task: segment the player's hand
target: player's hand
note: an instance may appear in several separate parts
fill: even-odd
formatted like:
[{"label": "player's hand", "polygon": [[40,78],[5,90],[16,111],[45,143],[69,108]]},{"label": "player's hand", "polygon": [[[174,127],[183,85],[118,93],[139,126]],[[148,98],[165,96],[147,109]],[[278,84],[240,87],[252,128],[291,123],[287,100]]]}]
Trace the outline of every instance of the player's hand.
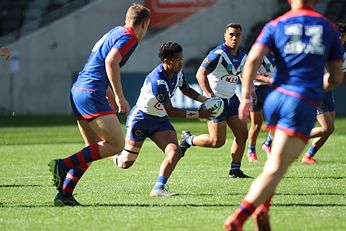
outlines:
[{"label": "player's hand", "polygon": [[125,113],[123,114],[128,115],[131,109],[129,104],[127,100],[123,97],[119,98],[115,98],[115,100],[117,108],[117,113]]},{"label": "player's hand", "polygon": [[11,57],[11,53],[9,49],[4,47],[5,48],[0,48],[0,56],[6,57],[4,58],[6,59],[10,59]]},{"label": "player's hand", "polygon": [[213,114],[212,109],[206,109],[201,107],[198,111],[199,113],[199,118],[207,119],[210,120],[214,118],[215,118],[214,113]]},{"label": "player's hand", "polygon": [[252,109],[252,100],[248,99],[242,99],[242,100],[239,106],[238,113],[239,119],[246,122],[249,122],[250,120],[249,116]]}]

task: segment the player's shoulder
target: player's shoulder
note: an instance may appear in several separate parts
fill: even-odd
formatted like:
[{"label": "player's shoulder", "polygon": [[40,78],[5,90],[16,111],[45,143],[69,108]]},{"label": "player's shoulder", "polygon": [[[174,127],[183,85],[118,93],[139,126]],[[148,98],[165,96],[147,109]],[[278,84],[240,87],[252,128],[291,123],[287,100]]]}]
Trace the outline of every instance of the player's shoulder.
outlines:
[{"label": "player's shoulder", "polygon": [[161,80],[165,81],[167,79],[165,78],[166,74],[162,65],[163,64],[160,64],[148,74],[147,78],[152,82],[157,82],[157,80]]},{"label": "player's shoulder", "polygon": [[221,44],[220,44],[213,49],[208,53],[211,55],[221,55],[221,54],[226,52],[227,48],[225,44],[223,43]]}]

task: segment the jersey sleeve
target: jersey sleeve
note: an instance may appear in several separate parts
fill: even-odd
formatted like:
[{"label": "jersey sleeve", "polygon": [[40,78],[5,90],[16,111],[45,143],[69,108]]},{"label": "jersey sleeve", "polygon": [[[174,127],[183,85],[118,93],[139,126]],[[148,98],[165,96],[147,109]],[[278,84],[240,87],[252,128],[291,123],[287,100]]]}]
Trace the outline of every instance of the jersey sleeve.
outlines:
[{"label": "jersey sleeve", "polygon": [[331,44],[332,44],[330,52],[328,59],[329,60],[343,60],[344,51],[342,42],[337,31],[332,31],[334,32],[332,38]]},{"label": "jersey sleeve", "polygon": [[151,86],[153,95],[155,96],[158,102],[163,104],[169,102],[170,100],[168,83],[162,79],[153,79],[151,82]]},{"label": "jersey sleeve", "polygon": [[182,77],[181,78],[179,81],[178,86],[178,87],[183,89],[184,88],[190,87],[189,86],[189,85],[187,81],[183,72],[181,72]]},{"label": "jersey sleeve", "polygon": [[214,71],[217,65],[221,55],[217,53],[213,52],[210,52],[208,55],[203,61],[201,65],[201,67],[203,67],[207,69],[210,73]]},{"label": "jersey sleeve", "polygon": [[273,33],[275,28],[274,27],[271,23],[267,23],[264,27],[261,32],[257,38],[255,43],[258,44],[260,44],[266,46],[272,50],[274,47],[274,38]]},{"label": "jersey sleeve", "polygon": [[136,45],[137,41],[135,37],[133,35],[129,34],[124,34],[126,35],[121,36],[115,43],[113,47],[117,48],[119,51],[122,57],[124,58],[127,53]]}]

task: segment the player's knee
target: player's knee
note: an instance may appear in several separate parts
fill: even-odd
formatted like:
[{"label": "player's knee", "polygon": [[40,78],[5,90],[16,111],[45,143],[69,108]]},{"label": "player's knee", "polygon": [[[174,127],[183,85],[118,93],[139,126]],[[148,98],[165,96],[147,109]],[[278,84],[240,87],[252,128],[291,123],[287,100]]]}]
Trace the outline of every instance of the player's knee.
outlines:
[{"label": "player's knee", "polygon": [[334,132],[335,128],[335,126],[333,125],[329,126],[328,126],[326,130],[326,132],[329,136],[330,135]]},{"label": "player's knee", "polygon": [[225,143],[225,140],[221,139],[212,139],[211,142],[211,147],[214,148],[218,148],[222,147]]}]

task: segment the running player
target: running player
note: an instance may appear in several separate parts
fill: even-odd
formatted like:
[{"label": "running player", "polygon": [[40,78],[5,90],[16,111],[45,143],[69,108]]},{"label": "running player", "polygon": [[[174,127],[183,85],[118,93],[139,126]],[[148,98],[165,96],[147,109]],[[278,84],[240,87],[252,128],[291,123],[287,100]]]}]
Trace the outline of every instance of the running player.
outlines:
[{"label": "running player", "polygon": [[[334,131],[335,127],[334,128],[335,112],[335,104],[333,95],[332,91],[328,91],[323,94],[321,103],[317,109],[317,113],[316,118],[320,126],[313,128],[310,134],[310,138],[314,138],[311,145],[305,154],[302,160],[302,163],[307,164],[313,164],[317,163],[314,157],[318,150],[322,147],[329,137]],[[346,28],[342,26],[343,24],[339,23],[341,24],[337,24],[340,32],[340,37],[344,45],[346,38]]]},{"label": "running player", "polygon": [[141,92],[136,104],[132,109],[130,114],[127,119],[126,127],[127,129],[125,146],[123,150],[120,154],[113,157],[113,161],[118,167],[126,169],[132,166],[136,160],[143,144],[147,137],[151,138],[164,153],[165,157],[161,165],[158,178],[153,189],[150,193],[151,197],[162,196],[171,196],[177,194],[169,192],[165,189],[165,185],[179,160],[182,154],[178,142],[176,132],[169,120],[167,116],[171,117],[190,118],[200,118],[211,119],[211,112],[205,109],[201,108],[197,111],[179,109],[172,106],[171,99],[177,88],[181,90],[183,94],[197,101],[204,102],[207,98],[201,95],[189,86],[186,81],[182,72],[183,58],[183,52],[182,48],[178,43],[172,42],[165,42],[160,46],[158,55],[162,63],[157,66],[147,77],[144,82]]},{"label": "running player", "polygon": [[255,81],[254,80],[255,99],[253,102],[253,107],[250,113],[250,118],[251,124],[248,135],[248,154],[247,154],[249,162],[257,162],[258,160],[256,152],[256,144],[257,138],[262,126],[263,118],[262,114],[264,101],[265,99],[272,89],[271,84],[271,76],[274,70],[275,64],[275,59],[272,54],[268,54],[268,55],[264,57]]},{"label": "running player", "polygon": [[[269,209],[271,197],[287,169],[303,150],[309,138],[310,132],[313,127],[316,113],[316,107],[324,90],[330,90],[342,82],[342,63],[343,51],[337,29],[326,18],[312,9],[318,0],[289,0],[292,9],[276,19],[271,21],[265,26],[251,50],[244,68],[242,99],[239,109],[239,117],[246,121],[251,109],[250,97],[253,90],[253,81],[256,77],[256,73],[263,58],[271,49],[275,55],[277,66],[273,75],[273,85],[275,89],[269,94],[265,102],[264,111],[268,124],[268,128],[275,130],[271,152],[271,157],[267,159],[263,171],[252,184],[248,193],[234,214],[223,223],[226,230],[239,231],[249,216],[254,213],[258,230],[270,230],[268,209]],[[326,65],[330,75],[324,77],[324,69]]]},{"label": "running player", "polygon": [[[58,191],[54,201],[54,206],[74,206],[79,204],[72,195],[74,189],[91,162],[119,153],[123,149],[125,140],[120,123],[115,113],[129,113],[130,107],[123,94],[120,76],[120,69],[128,60],[147,30],[150,20],[150,13],[149,9],[139,4],[134,3],[127,9],[125,24],[124,26],[117,26],[104,35],[94,46],[88,60],[73,86],[71,90],[71,102],[74,113],[76,117],[79,129],[85,143],[85,148],[66,158],[53,160],[48,164],[53,176],[53,181]],[[106,100],[106,94],[112,105]]]},{"label": "running player", "polygon": [[11,57],[11,53],[9,49],[5,47],[1,47],[3,48],[0,48],[0,56],[2,56],[6,59],[10,59]]},{"label": "running player", "polygon": [[246,54],[239,49],[242,38],[242,29],[240,24],[236,23],[229,23],[225,29],[224,35],[225,43],[218,46],[210,52],[201,65],[196,75],[197,80],[205,95],[210,98],[215,97],[219,97],[223,99],[225,107],[223,113],[219,116],[208,122],[208,127],[209,133],[196,136],[194,136],[188,131],[182,131],[180,146],[183,153],[191,146],[197,146],[213,148],[220,148],[225,144],[226,138],[227,126],[231,127],[234,137],[230,152],[232,160],[229,172],[229,177],[236,178],[249,178],[241,170],[241,162],[245,148],[247,136],[247,124],[238,118],[238,112],[239,100],[235,92],[237,83],[240,78],[246,58]]}]

